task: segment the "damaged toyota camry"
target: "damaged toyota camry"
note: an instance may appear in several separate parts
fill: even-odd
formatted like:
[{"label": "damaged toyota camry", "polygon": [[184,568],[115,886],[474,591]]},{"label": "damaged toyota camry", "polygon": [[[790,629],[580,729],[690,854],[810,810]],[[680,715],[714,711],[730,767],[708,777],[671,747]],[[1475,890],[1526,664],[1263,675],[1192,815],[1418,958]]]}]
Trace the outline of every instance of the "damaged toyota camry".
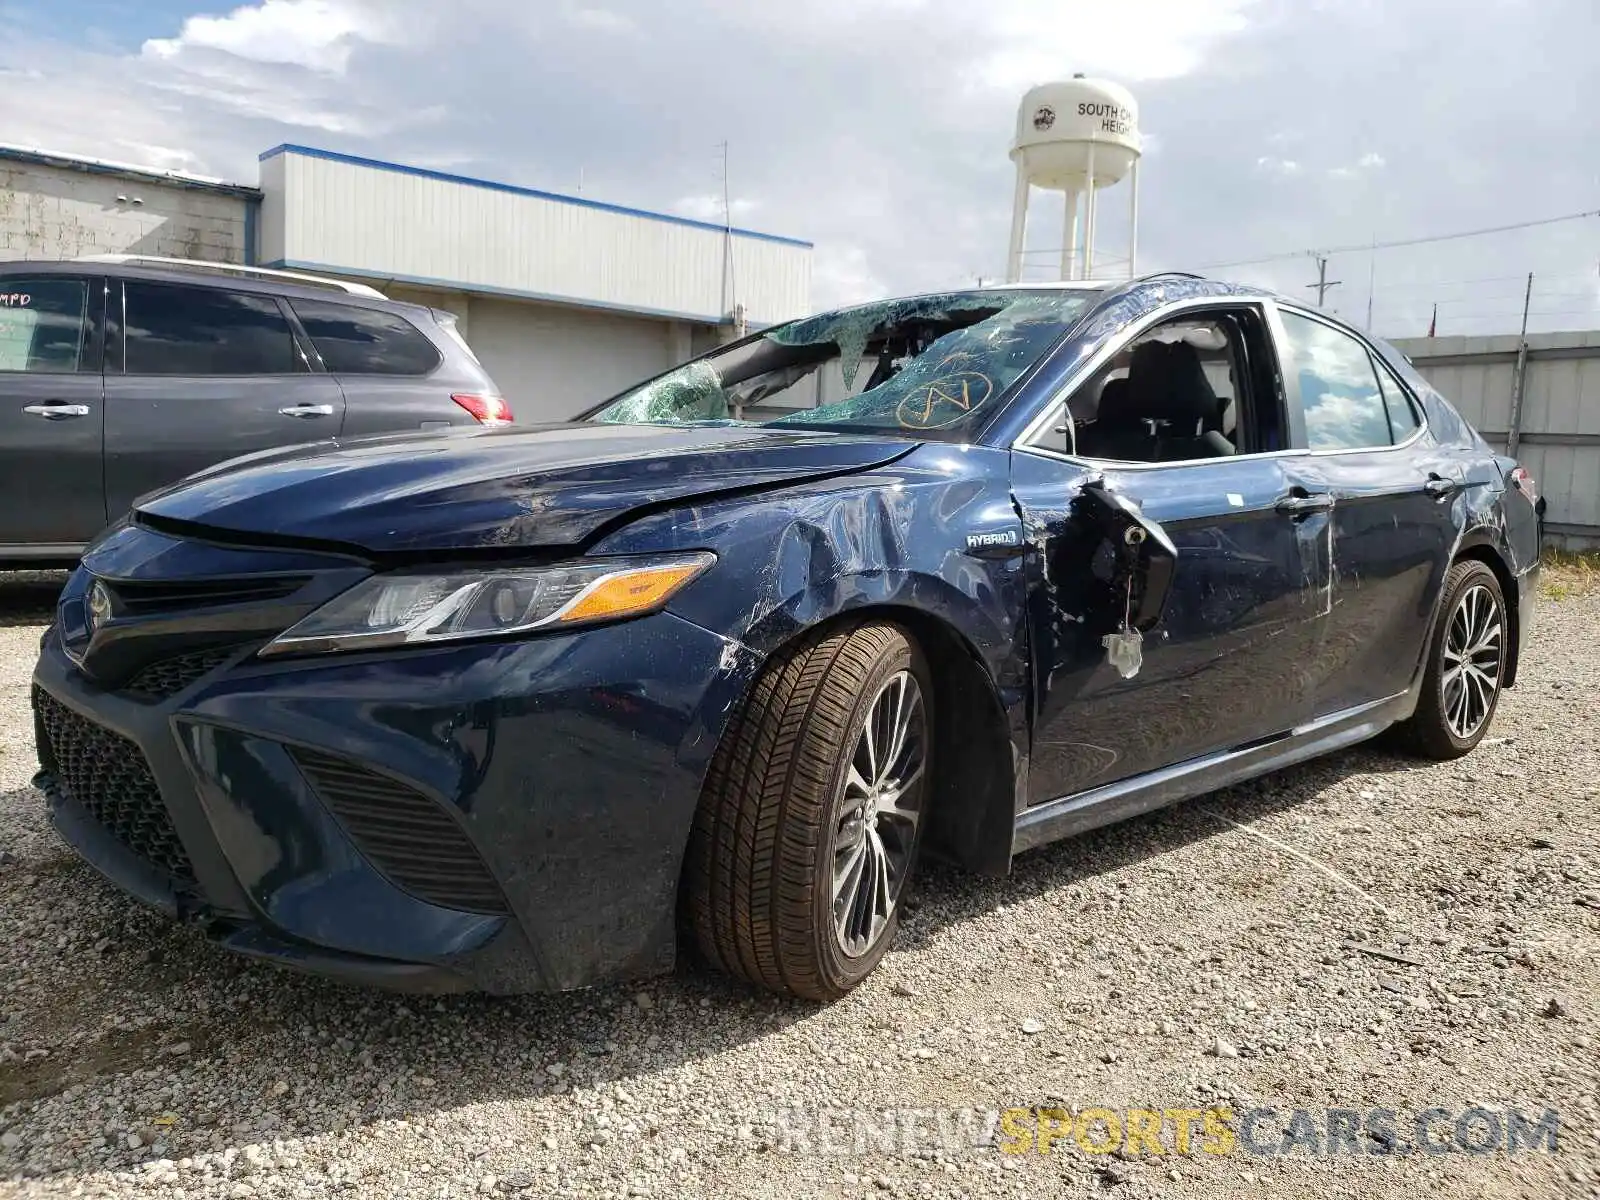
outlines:
[{"label": "damaged toyota camry", "polygon": [[1535,481],[1495,452],[1397,351],[1317,311],[1241,286],[1171,273],[1120,284],[1010,285],[872,303],[781,324],[720,348],[560,425],[397,435],[269,452],[230,462],[145,498],[91,547],[64,589],[33,680],[41,784],[58,834],[114,884],[248,956],[357,983],[413,990],[556,991],[670,971],[683,947],[759,987],[824,1001],[859,985],[891,945],[919,859],[1004,874],[1019,852],[1382,734],[1432,759],[1464,755],[1485,735],[1529,632],[1538,559]]}]

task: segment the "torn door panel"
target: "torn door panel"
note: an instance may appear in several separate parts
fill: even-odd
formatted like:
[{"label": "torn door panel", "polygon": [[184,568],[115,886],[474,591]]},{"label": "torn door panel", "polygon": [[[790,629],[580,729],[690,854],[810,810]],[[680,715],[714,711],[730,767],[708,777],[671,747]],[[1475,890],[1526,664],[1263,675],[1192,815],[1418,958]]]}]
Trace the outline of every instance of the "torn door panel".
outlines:
[{"label": "torn door panel", "polygon": [[[1321,625],[1313,616],[1327,583],[1317,555],[1306,561],[1275,504],[1288,489],[1277,459],[1239,459],[1187,465],[1181,473],[1108,465],[1101,471],[1036,454],[1013,455],[1013,488],[1030,544],[1039,549],[1033,619],[1035,718],[1030,795],[1035,804],[1136,774],[1183,756],[1276,734],[1307,718],[1312,697],[1305,661],[1316,658]],[[1125,538],[1129,529],[1141,530],[1152,550],[1130,581]],[[1085,753],[1085,746],[1112,748],[1115,755]]]}]

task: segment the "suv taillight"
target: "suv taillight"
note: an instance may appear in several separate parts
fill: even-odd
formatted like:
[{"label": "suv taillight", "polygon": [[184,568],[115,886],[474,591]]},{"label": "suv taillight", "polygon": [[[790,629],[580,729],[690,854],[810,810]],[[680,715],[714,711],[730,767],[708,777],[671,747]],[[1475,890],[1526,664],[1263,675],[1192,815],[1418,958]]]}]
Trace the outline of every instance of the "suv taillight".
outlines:
[{"label": "suv taillight", "polygon": [[487,426],[498,426],[512,423],[513,416],[508,404],[503,397],[493,395],[453,394],[452,398],[454,402],[471,414],[478,423]]},{"label": "suv taillight", "polygon": [[1516,466],[1510,473],[1509,478],[1511,483],[1525,494],[1531,504],[1537,504],[1539,497],[1536,482],[1530,472],[1522,466]]}]

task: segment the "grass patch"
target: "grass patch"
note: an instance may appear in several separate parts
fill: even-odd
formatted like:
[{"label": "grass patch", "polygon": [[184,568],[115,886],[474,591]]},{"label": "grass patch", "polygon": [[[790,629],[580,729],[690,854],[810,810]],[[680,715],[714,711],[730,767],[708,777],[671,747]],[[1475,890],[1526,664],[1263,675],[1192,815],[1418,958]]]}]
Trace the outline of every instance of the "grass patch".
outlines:
[{"label": "grass patch", "polygon": [[1542,556],[1541,597],[1558,602],[1573,596],[1585,596],[1600,593],[1600,551],[1563,551],[1546,549]]}]

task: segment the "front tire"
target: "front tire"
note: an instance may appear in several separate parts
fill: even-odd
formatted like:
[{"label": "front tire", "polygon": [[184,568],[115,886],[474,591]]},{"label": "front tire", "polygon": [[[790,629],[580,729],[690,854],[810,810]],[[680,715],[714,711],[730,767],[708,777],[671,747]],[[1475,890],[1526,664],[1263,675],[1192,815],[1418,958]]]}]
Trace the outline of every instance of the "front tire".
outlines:
[{"label": "front tire", "polygon": [[776,992],[824,1002],[844,995],[868,976],[894,940],[906,887],[920,846],[932,748],[931,683],[924,657],[897,625],[873,622],[840,629],[781,656],[762,673],[727,729],[711,764],[691,837],[687,863],[686,898],[691,927],[702,954],[720,969]]},{"label": "front tire", "polygon": [[1509,624],[1504,596],[1497,575],[1477,559],[1464,559],[1453,564],[1446,577],[1439,624],[1433,633],[1428,664],[1422,683],[1422,693],[1414,715],[1395,729],[1399,745],[1423,757],[1441,761],[1459,758],[1474,749],[1486,734],[1497,707],[1509,649]]}]

